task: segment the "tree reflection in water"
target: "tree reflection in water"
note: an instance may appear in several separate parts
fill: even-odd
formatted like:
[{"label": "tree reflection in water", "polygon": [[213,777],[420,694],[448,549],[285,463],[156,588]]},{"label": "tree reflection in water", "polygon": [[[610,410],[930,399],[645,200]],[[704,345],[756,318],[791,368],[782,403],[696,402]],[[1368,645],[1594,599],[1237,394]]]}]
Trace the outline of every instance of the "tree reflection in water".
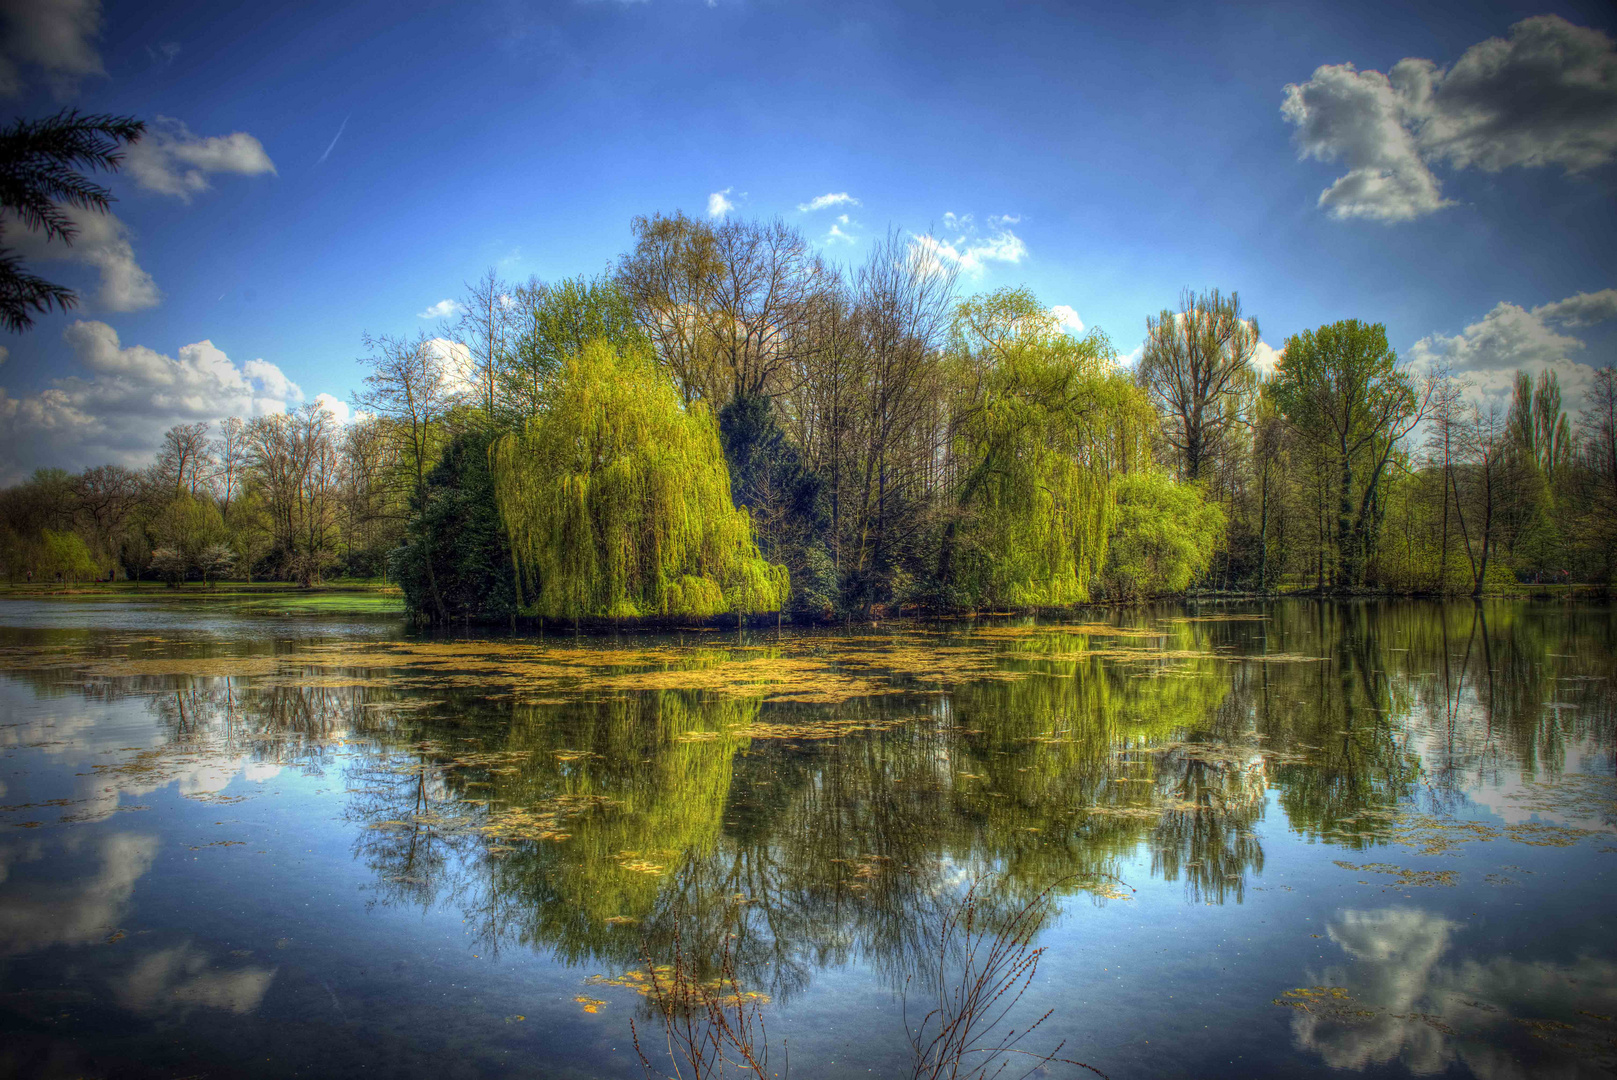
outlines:
[{"label": "tree reflection in water", "polygon": [[[1181,881],[1193,901],[1238,904],[1265,867],[1259,831],[1271,801],[1294,831],[1354,849],[1383,845],[1388,814],[1449,811],[1507,771],[1553,779],[1573,749],[1612,758],[1614,635],[1611,612],[1509,604],[1281,604],[1208,618],[1149,611],[1124,616],[1132,628],[1011,627],[992,635],[892,633],[835,639],[838,656],[948,647],[996,677],[929,684],[902,671],[882,672],[890,692],[827,704],[775,700],[767,683],[735,693],[677,689],[578,691],[528,701],[497,677],[397,680],[396,669],[321,667],[319,680],[145,676],[89,682],[62,668],[26,675],[59,691],[150,694],[170,741],[149,756],[140,784],[163,782],[165,764],[214,757],[342,775],[357,857],[374,872],[373,903],[458,908],[485,949],[536,948],[579,966],[625,970],[679,940],[701,969],[733,938],[737,979],[784,1001],[806,988],[818,970],[859,960],[897,989],[915,974],[970,880],[987,874],[996,884],[979,902],[1011,912],[1058,879],[1067,906],[1082,893],[1098,905],[1131,895],[1115,883],[1122,866],[1148,851],[1151,875]],[[782,655],[825,649],[824,639],[784,634],[774,644]],[[841,738],[814,737],[828,720],[843,726]]]}]

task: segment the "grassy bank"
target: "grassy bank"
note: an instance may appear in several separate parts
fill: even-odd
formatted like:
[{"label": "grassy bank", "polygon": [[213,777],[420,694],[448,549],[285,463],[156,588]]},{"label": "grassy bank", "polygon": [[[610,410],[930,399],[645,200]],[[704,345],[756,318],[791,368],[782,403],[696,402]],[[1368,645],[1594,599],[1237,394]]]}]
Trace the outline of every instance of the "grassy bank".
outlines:
[{"label": "grassy bank", "polygon": [[217,607],[245,614],[325,614],[344,615],[365,614],[404,615],[403,595],[397,586],[372,580],[343,579],[307,588],[290,583],[224,581],[205,586],[195,581],[172,587],[159,582],[70,583],[0,583],[0,600],[56,600],[116,603],[136,602]]}]

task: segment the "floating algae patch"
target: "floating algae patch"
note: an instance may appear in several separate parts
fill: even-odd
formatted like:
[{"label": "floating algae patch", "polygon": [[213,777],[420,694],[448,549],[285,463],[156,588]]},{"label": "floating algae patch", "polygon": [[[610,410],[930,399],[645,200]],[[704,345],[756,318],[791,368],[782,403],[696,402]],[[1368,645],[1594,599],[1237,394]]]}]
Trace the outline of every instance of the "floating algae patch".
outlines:
[{"label": "floating algae patch", "polygon": [[845,667],[896,673],[919,681],[944,684],[981,680],[1013,680],[1025,677],[1022,673],[1005,670],[998,665],[999,656],[980,647],[887,643],[867,648],[845,648],[828,654],[827,658]]},{"label": "floating algae patch", "polygon": [[709,1003],[728,1008],[754,1004],[767,1004],[772,1000],[768,994],[760,991],[742,990],[730,978],[716,978],[701,983],[681,973],[671,965],[654,965],[645,969],[632,969],[616,976],[592,975],[584,981],[589,985],[628,989],[655,1002],[663,1009],[687,1009],[704,1007]]},{"label": "floating algae patch", "polygon": [[1456,884],[1458,873],[1454,871],[1417,870],[1380,862],[1360,864],[1354,864],[1339,860],[1333,860],[1335,865],[1344,869],[1363,872],[1390,875],[1394,878],[1392,885],[1399,887],[1423,887],[1452,886]]},{"label": "floating algae patch", "polygon": [[1170,625],[1189,623],[1259,622],[1270,621],[1270,616],[1258,614],[1216,614],[1214,615],[1202,615],[1181,617],[1164,620],[1165,624]]},{"label": "floating algae patch", "polygon": [[1334,828],[1327,830],[1326,839],[1337,841],[1344,839],[1397,844],[1411,848],[1421,855],[1443,855],[1453,853],[1468,843],[1504,840],[1538,847],[1569,847],[1581,840],[1607,835],[1601,831],[1534,821],[1501,826],[1475,820],[1441,817],[1399,810],[1371,809],[1338,819]]},{"label": "floating algae patch", "polygon": [[894,729],[920,717],[913,718],[867,719],[847,719],[827,718],[818,720],[796,722],[758,721],[744,727],[731,729],[736,736],[760,740],[808,740],[841,738],[852,734]]},{"label": "floating algae patch", "polygon": [[529,806],[507,807],[490,813],[477,830],[486,837],[501,842],[525,840],[540,841],[557,841],[567,839],[572,835],[563,828],[563,823],[591,811],[613,805],[615,800],[595,795],[558,795]]},{"label": "floating algae patch", "polygon": [[1164,637],[1164,631],[1150,628],[1129,628],[1100,624],[1043,625],[976,627],[971,632],[974,636],[1002,640],[1024,640],[1028,638],[1046,636],[1079,635],[1095,637],[1156,638]]},{"label": "floating algae patch", "polygon": [[1162,754],[1174,754],[1200,763],[1224,767],[1248,767],[1259,763],[1281,765],[1306,765],[1311,760],[1307,754],[1294,751],[1272,750],[1263,748],[1254,743],[1240,744],[1205,742],[1170,741],[1152,746],[1136,747],[1136,752],[1149,755]]},{"label": "floating algae patch", "polygon": [[1617,828],[1617,778],[1584,774],[1565,774],[1553,782],[1524,782],[1520,791],[1509,793],[1505,797],[1527,811],[1537,814],[1601,822],[1609,832]]},{"label": "floating algae patch", "polygon": [[1075,887],[1080,891],[1087,892],[1100,899],[1130,901],[1134,899],[1134,890],[1112,880],[1101,879],[1078,882]]},{"label": "floating algae patch", "polygon": [[783,702],[834,704],[854,698],[897,692],[880,680],[835,672],[825,660],[764,656],[731,661],[700,668],[670,669],[611,675],[591,679],[588,684],[590,690],[686,690],[747,697],[763,697]]},{"label": "floating algae patch", "polygon": [[1281,653],[1251,654],[1246,654],[1227,656],[1222,658],[1234,663],[1250,662],[1267,663],[1331,663],[1331,657],[1313,656],[1297,653],[1279,652]]},{"label": "floating algae patch", "polygon": [[177,657],[135,660],[115,660],[92,663],[84,667],[85,675],[105,677],[136,677],[179,676],[205,678],[248,677],[260,677],[275,674],[282,663],[282,658],[274,656],[236,656],[232,657],[192,658]]},{"label": "floating algae patch", "polygon": [[1295,988],[1284,992],[1272,1002],[1276,1005],[1291,1008],[1304,1012],[1314,1012],[1323,1008],[1337,1009],[1347,1007],[1353,1003],[1353,998],[1345,988],[1337,986],[1314,986]]}]

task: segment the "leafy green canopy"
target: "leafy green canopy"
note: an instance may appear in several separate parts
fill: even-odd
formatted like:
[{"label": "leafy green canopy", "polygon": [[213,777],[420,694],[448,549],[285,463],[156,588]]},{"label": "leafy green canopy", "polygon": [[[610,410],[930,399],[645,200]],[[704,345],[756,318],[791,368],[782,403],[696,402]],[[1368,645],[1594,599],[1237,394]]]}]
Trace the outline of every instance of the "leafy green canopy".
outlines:
[{"label": "leafy green canopy", "polygon": [[598,340],[564,360],[550,407],[494,446],[492,457],[498,506],[507,530],[525,599],[551,618],[709,616],[729,612],[745,614],[779,610],[788,596],[789,573],[759,556],[747,512],[732,505],[730,480],[715,425],[703,405],[686,406],[648,354],[634,350],[618,351]]},{"label": "leafy green canopy", "polygon": [[1152,411],[1142,392],[1118,373],[1109,341],[1097,332],[1075,339],[1025,290],[1003,290],[961,304],[955,330],[954,375],[961,399],[953,448],[964,467],[956,496],[963,524],[957,557],[952,536],[944,539],[942,576],[962,600],[1021,606],[1055,606],[1087,601],[1092,578],[1105,563],[1110,524],[1112,472],[1130,468],[1145,455],[1143,440]]},{"label": "leafy green canopy", "polygon": [[1119,478],[1114,487],[1115,504],[1107,563],[1104,579],[1108,595],[1117,598],[1133,598],[1185,591],[1192,579],[1206,570],[1224,538],[1225,514],[1217,504],[1204,502],[1199,487],[1177,483],[1159,471],[1141,471]]}]

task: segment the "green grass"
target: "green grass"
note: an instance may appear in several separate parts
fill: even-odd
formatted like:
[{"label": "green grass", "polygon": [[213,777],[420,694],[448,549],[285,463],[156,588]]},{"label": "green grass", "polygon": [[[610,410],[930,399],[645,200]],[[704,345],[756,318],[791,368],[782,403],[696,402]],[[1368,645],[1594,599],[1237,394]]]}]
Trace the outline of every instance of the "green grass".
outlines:
[{"label": "green grass", "polygon": [[373,580],[339,579],[306,589],[290,583],[225,581],[206,586],[194,581],[173,587],[154,582],[76,583],[0,583],[0,599],[57,600],[99,603],[122,603],[133,602],[215,607],[248,614],[401,614],[405,608],[399,587]]}]

